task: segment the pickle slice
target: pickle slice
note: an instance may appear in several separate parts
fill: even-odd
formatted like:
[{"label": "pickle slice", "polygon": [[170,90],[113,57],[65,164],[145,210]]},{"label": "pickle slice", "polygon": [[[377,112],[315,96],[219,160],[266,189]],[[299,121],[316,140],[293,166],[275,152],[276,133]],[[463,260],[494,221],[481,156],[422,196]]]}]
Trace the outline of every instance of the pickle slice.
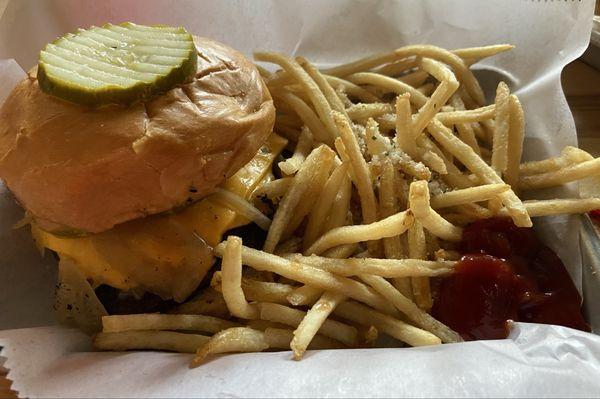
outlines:
[{"label": "pickle slice", "polygon": [[126,105],[145,100],[154,95],[168,90],[191,79],[196,71],[197,55],[192,36],[183,28],[158,26],[145,26],[127,22],[118,25],[110,24],[70,33],[47,45],[40,53],[37,76],[40,87],[44,92],[71,102],[96,107],[112,104],[121,104]]}]

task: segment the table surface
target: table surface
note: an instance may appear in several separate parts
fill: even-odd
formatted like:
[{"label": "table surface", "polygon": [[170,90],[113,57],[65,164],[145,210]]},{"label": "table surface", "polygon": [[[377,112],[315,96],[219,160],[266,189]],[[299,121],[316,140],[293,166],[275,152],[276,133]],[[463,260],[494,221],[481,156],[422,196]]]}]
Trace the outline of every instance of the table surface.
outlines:
[{"label": "table surface", "polygon": [[[600,70],[597,70],[579,60],[576,60],[565,68],[562,78],[563,88],[574,116],[581,147],[593,153],[594,156],[600,156]],[[5,398],[17,398],[16,394],[10,390],[10,383],[6,378],[5,372],[0,371],[0,399]]]}]

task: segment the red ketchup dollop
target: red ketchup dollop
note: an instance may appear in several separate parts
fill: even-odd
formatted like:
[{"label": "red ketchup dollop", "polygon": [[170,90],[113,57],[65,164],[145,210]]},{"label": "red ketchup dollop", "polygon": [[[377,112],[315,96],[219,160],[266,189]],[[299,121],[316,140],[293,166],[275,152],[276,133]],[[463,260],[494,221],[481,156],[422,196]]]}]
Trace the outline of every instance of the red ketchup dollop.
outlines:
[{"label": "red ketchup dollop", "polygon": [[461,253],[465,254],[457,264],[453,274],[440,280],[436,291],[432,315],[459,333],[466,340],[507,338],[509,330],[509,320],[561,325],[585,331],[591,331],[581,313],[581,298],[562,262],[554,252],[539,241],[530,228],[521,228],[514,225],[510,219],[494,218],[476,222],[465,228],[460,246]]}]

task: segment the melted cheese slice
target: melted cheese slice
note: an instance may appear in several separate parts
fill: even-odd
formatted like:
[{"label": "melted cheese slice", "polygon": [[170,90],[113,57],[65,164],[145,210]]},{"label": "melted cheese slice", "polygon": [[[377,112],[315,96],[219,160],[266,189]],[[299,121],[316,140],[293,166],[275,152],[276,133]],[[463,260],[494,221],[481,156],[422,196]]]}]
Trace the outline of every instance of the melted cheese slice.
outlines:
[{"label": "melted cheese slice", "polygon": [[[175,214],[165,215],[156,215],[122,224],[106,232],[84,237],[72,237],[57,236],[44,231],[32,224],[32,234],[39,248],[48,248],[58,253],[61,258],[67,257],[75,261],[94,287],[106,284],[121,290],[140,294],[147,291],[158,295],[164,299],[185,300],[197,286],[213,264],[212,246],[219,244],[225,231],[250,223],[247,219],[240,216],[223,204],[208,197]],[[273,161],[286,145],[286,140],[273,133],[253,159],[225,182],[222,187],[248,200],[259,184],[270,176]]]}]

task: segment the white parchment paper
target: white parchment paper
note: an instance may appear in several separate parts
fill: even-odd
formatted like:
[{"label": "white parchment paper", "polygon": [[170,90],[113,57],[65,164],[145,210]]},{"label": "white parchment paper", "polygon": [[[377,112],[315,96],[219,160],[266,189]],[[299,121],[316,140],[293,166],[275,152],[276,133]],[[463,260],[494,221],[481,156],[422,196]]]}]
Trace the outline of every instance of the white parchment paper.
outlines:
[{"label": "white parchment paper", "polygon": [[[157,353],[88,353],[89,339],[77,332],[56,327],[22,328],[55,324],[51,309],[56,262],[50,257],[40,259],[26,230],[13,231],[11,227],[23,214],[4,187],[0,186],[0,330],[0,341],[15,390],[25,397],[56,396],[178,396],[540,396],[600,396],[600,339],[596,336],[558,327],[520,324],[509,339],[416,349],[328,351],[315,352],[302,362],[292,362],[286,352],[224,356],[190,372],[187,368],[188,355]],[[429,43],[454,48],[509,42],[518,46],[512,51],[475,65],[487,93],[492,93],[499,79],[507,81],[520,98],[525,109],[527,128],[525,157],[530,160],[558,153],[563,146],[576,144],[576,131],[560,85],[561,68],[584,52],[590,37],[594,0],[568,1],[493,0],[483,1],[360,1],[340,0],[318,1],[169,1],[155,0],[56,1],[12,0],[0,20],[0,101],[24,72],[36,62],[39,49],[50,40],[78,27],[130,20],[147,24],[160,23],[185,26],[196,34],[215,38],[250,55],[255,50],[275,50],[290,54],[300,54],[322,65],[333,64],[408,44]],[[563,258],[578,287],[582,285],[578,218],[549,218],[535,221],[543,240]],[[576,196],[576,187],[539,193],[546,197]]]}]

